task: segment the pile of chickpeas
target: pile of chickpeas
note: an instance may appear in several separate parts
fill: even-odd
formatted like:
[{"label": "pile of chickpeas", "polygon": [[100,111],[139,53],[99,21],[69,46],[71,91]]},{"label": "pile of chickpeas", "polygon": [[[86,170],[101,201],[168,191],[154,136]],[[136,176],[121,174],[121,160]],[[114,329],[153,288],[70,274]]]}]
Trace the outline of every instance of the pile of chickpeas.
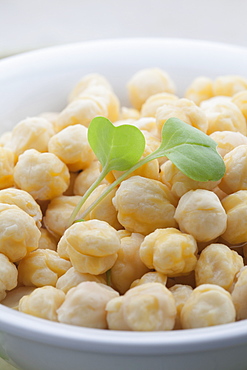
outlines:
[{"label": "pile of chickpeas", "polygon": [[[96,73],[85,75],[69,94],[68,103],[61,112],[46,112],[38,116],[25,118],[10,131],[0,136],[0,304],[40,318],[83,327],[117,330],[140,331],[159,331],[196,328],[224,324],[247,318],[247,190],[247,78],[229,75],[212,79],[202,76],[193,80],[182,98],[177,96],[174,82],[166,72],[158,68],[147,68],[139,71],[129,79],[127,86],[131,107],[123,107],[106,78]],[[206,133],[218,144],[217,149],[226,164],[226,173],[220,181],[199,182],[188,178],[166,157],[155,159],[136,170],[91,211],[84,221],[74,223],[68,228],[68,221],[75,206],[100,173],[100,165],[87,140],[88,125],[95,116],[107,117],[117,126],[125,123],[137,126],[146,138],[145,157],[160,146],[162,128],[169,117],[176,117]],[[78,216],[120,175],[120,171],[112,171],[93,192],[82,207]]]}]

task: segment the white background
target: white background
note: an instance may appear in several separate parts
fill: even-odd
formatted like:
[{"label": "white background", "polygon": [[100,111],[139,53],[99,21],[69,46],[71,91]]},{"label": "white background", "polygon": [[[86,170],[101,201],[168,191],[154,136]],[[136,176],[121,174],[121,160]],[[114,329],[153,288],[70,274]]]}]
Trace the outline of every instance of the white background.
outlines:
[{"label": "white background", "polygon": [[166,37],[187,38],[208,40],[247,46],[247,29],[246,25],[247,11],[247,0],[208,0],[204,1],[196,0],[111,0],[0,0],[0,57],[28,50],[59,44],[106,38],[131,37]]}]

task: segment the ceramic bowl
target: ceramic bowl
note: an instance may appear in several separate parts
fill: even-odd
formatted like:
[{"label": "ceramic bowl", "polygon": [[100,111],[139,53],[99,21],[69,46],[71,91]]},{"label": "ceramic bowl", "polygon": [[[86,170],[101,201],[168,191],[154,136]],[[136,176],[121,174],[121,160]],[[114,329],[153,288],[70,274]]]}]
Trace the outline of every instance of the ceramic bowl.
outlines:
[{"label": "ceramic bowl", "polygon": [[[57,111],[62,109],[66,103],[67,95],[76,82],[85,74],[95,72],[102,74],[109,80],[124,106],[129,104],[125,86],[129,78],[139,69],[149,67],[160,67],[168,72],[178,87],[178,95],[182,96],[186,88],[195,76],[204,75],[212,78],[226,74],[237,74],[247,77],[247,49],[240,47],[208,42],[179,39],[117,39],[81,43],[50,48],[32,52],[0,60],[0,122],[1,132],[8,130],[21,119],[47,111]],[[22,370],[131,370],[180,370],[198,369],[203,370],[243,370],[247,368],[246,354],[247,348],[247,320],[209,328],[166,332],[127,332],[92,329],[71,326],[39,319],[10,309],[0,304],[0,354]]]}]

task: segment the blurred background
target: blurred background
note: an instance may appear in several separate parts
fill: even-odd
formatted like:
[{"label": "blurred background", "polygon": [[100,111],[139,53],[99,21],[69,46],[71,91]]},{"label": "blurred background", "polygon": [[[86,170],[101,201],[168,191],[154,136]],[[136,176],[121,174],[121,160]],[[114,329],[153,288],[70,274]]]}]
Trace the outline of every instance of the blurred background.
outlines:
[{"label": "blurred background", "polygon": [[0,0],[0,57],[6,56],[30,50],[54,45],[106,38],[133,37],[166,37],[187,38],[208,40],[247,46],[246,20],[247,0],[209,0],[205,1],[187,0],[76,0]]}]

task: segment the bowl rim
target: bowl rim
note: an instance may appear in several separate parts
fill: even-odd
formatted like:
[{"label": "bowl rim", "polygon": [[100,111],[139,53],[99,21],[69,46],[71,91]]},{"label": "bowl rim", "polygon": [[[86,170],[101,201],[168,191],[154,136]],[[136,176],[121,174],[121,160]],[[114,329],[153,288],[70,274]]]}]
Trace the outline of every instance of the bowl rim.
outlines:
[{"label": "bowl rim", "polygon": [[[206,328],[181,330],[162,332],[136,332],[114,331],[77,327],[50,321],[34,317],[11,309],[0,304],[0,332],[8,334],[25,339],[72,349],[79,350],[83,349],[94,352],[106,352],[130,354],[145,353],[146,354],[195,352],[203,350],[216,349],[244,344],[247,345],[247,320],[243,320],[238,322]],[[243,54],[247,59],[247,48],[242,46],[204,40],[186,39],[181,38],[137,37],[138,38],[105,39],[88,41],[52,46],[7,57],[0,60],[0,76],[9,71],[18,64],[24,65],[26,61],[34,61],[38,60],[40,56],[46,55],[48,60],[50,56],[59,54],[62,55],[72,50],[88,50],[100,46],[101,48],[107,45],[111,47],[120,43],[123,45],[139,45],[154,44],[162,46],[172,44],[183,45],[184,48],[194,46],[200,49],[208,47],[219,52],[226,50],[228,53],[235,52],[239,55]]]}]

